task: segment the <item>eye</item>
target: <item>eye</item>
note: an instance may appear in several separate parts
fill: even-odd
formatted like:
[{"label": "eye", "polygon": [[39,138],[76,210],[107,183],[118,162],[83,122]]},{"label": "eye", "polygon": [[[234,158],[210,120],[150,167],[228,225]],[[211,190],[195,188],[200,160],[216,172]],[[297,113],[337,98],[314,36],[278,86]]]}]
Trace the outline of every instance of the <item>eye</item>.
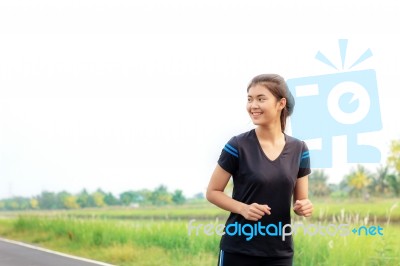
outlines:
[{"label": "eye", "polygon": [[253,100],[250,98],[248,98],[247,101],[249,103]]},{"label": "eye", "polygon": [[258,100],[261,102],[263,102],[267,99],[263,98],[260,98]]}]

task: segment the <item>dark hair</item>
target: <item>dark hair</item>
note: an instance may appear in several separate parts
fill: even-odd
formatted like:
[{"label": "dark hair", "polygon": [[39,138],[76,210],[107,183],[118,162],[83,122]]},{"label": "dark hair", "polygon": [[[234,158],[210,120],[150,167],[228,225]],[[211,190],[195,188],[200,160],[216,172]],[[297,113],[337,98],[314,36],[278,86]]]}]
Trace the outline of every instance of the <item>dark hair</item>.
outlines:
[{"label": "dark hair", "polygon": [[256,85],[262,85],[267,89],[275,96],[277,100],[284,98],[286,99],[286,106],[282,111],[280,116],[281,128],[282,132],[285,130],[287,117],[291,115],[293,111],[295,103],[294,99],[284,79],[280,75],[274,74],[262,74],[253,78],[247,88],[247,93],[250,88]]}]

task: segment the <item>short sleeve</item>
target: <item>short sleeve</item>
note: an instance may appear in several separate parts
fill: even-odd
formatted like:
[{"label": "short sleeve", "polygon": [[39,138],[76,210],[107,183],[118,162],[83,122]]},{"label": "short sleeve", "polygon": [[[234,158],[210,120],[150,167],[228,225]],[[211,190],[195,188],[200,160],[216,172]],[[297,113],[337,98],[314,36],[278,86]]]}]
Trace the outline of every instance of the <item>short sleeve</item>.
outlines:
[{"label": "short sleeve", "polygon": [[222,150],[219,158],[218,163],[223,169],[233,175],[235,174],[238,168],[239,160],[239,154],[238,145],[236,137],[232,137],[225,145]]},{"label": "short sleeve", "polygon": [[303,140],[302,142],[302,150],[300,156],[299,165],[299,169],[297,177],[300,178],[310,174],[311,173],[310,164],[310,156],[308,148],[305,142]]}]

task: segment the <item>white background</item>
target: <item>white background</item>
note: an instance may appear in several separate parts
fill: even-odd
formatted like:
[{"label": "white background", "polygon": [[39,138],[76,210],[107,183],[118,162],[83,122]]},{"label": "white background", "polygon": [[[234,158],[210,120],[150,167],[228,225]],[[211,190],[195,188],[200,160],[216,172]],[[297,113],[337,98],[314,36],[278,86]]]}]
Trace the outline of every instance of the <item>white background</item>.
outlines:
[{"label": "white background", "polygon": [[[360,136],[362,141],[378,147],[382,153],[382,164],[386,161],[390,140],[400,139],[400,125],[398,119],[400,95],[398,83],[400,55],[399,46],[400,4],[396,1],[263,1],[103,1],[99,0],[55,1],[0,1],[0,198],[17,195],[30,196],[39,194],[42,190],[78,192],[84,187],[91,191],[100,187],[117,195],[125,190],[147,188],[152,189],[163,183],[171,190],[182,189],[187,196],[204,191],[223,145],[232,136],[253,127],[245,111],[247,84],[253,76],[262,73],[279,73],[287,79],[292,78],[328,74],[336,71],[314,59],[316,52],[321,51],[336,65],[340,65],[338,39],[349,39],[346,61],[353,62],[369,47],[374,55],[353,70],[372,69],[376,70],[383,126],[381,131]],[[346,143],[340,137],[335,140],[333,155],[334,167],[327,170],[331,182],[336,182],[355,165],[345,164]],[[378,165],[367,166],[373,170]]]}]

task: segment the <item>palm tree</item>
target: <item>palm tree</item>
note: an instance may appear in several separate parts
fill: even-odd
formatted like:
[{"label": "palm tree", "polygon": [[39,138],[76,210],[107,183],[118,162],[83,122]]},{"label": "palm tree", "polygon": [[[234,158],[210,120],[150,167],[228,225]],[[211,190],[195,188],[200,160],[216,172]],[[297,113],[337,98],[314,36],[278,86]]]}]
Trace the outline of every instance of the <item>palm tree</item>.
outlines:
[{"label": "palm tree", "polygon": [[394,140],[391,142],[390,153],[390,154],[387,160],[388,165],[392,168],[400,175],[400,140]]},{"label": "palm tree", "polygon": [[388,176],[388,182],[396,197],[400,196],[400,140],[394,140],[391,142],[390,153],[390,154],[387,160],[387,161],[389,168],[394,172]]},{"label": "palm tree", "polygon": [[327,185],[328,177],[323,170],[314,170],[311,175],[310,173],[309,180],[309,190],[311,195],[316,196],[327,196],[330,192],[329,186]]},{"label": "palm tree", "polygon": [[358,197],[364,194],[365,196],[365,190],[367,186],[371,183],[371,175],[365,167],[361,165],[357,165],[357,169],[356,170],[352,170],[349,175],[348,174],[345,178],[347,185],[350,189],[350,193],[353,195]]},{"label": "palm tree", "polygon": [[388,183],[395,196],[398,197],[400,196],[400,175],[391,174],[387,176],[388,182]]},{"label": "palm tree", "polygon": [[377,168],[376,173],[372,175],[372,181],[370,184],[370,188],[373,193],[381,196],[385,194],[384,193],[388,191],[389,187],[388,179],[389,175],[389,168],[390,167],[381,165]]}]

